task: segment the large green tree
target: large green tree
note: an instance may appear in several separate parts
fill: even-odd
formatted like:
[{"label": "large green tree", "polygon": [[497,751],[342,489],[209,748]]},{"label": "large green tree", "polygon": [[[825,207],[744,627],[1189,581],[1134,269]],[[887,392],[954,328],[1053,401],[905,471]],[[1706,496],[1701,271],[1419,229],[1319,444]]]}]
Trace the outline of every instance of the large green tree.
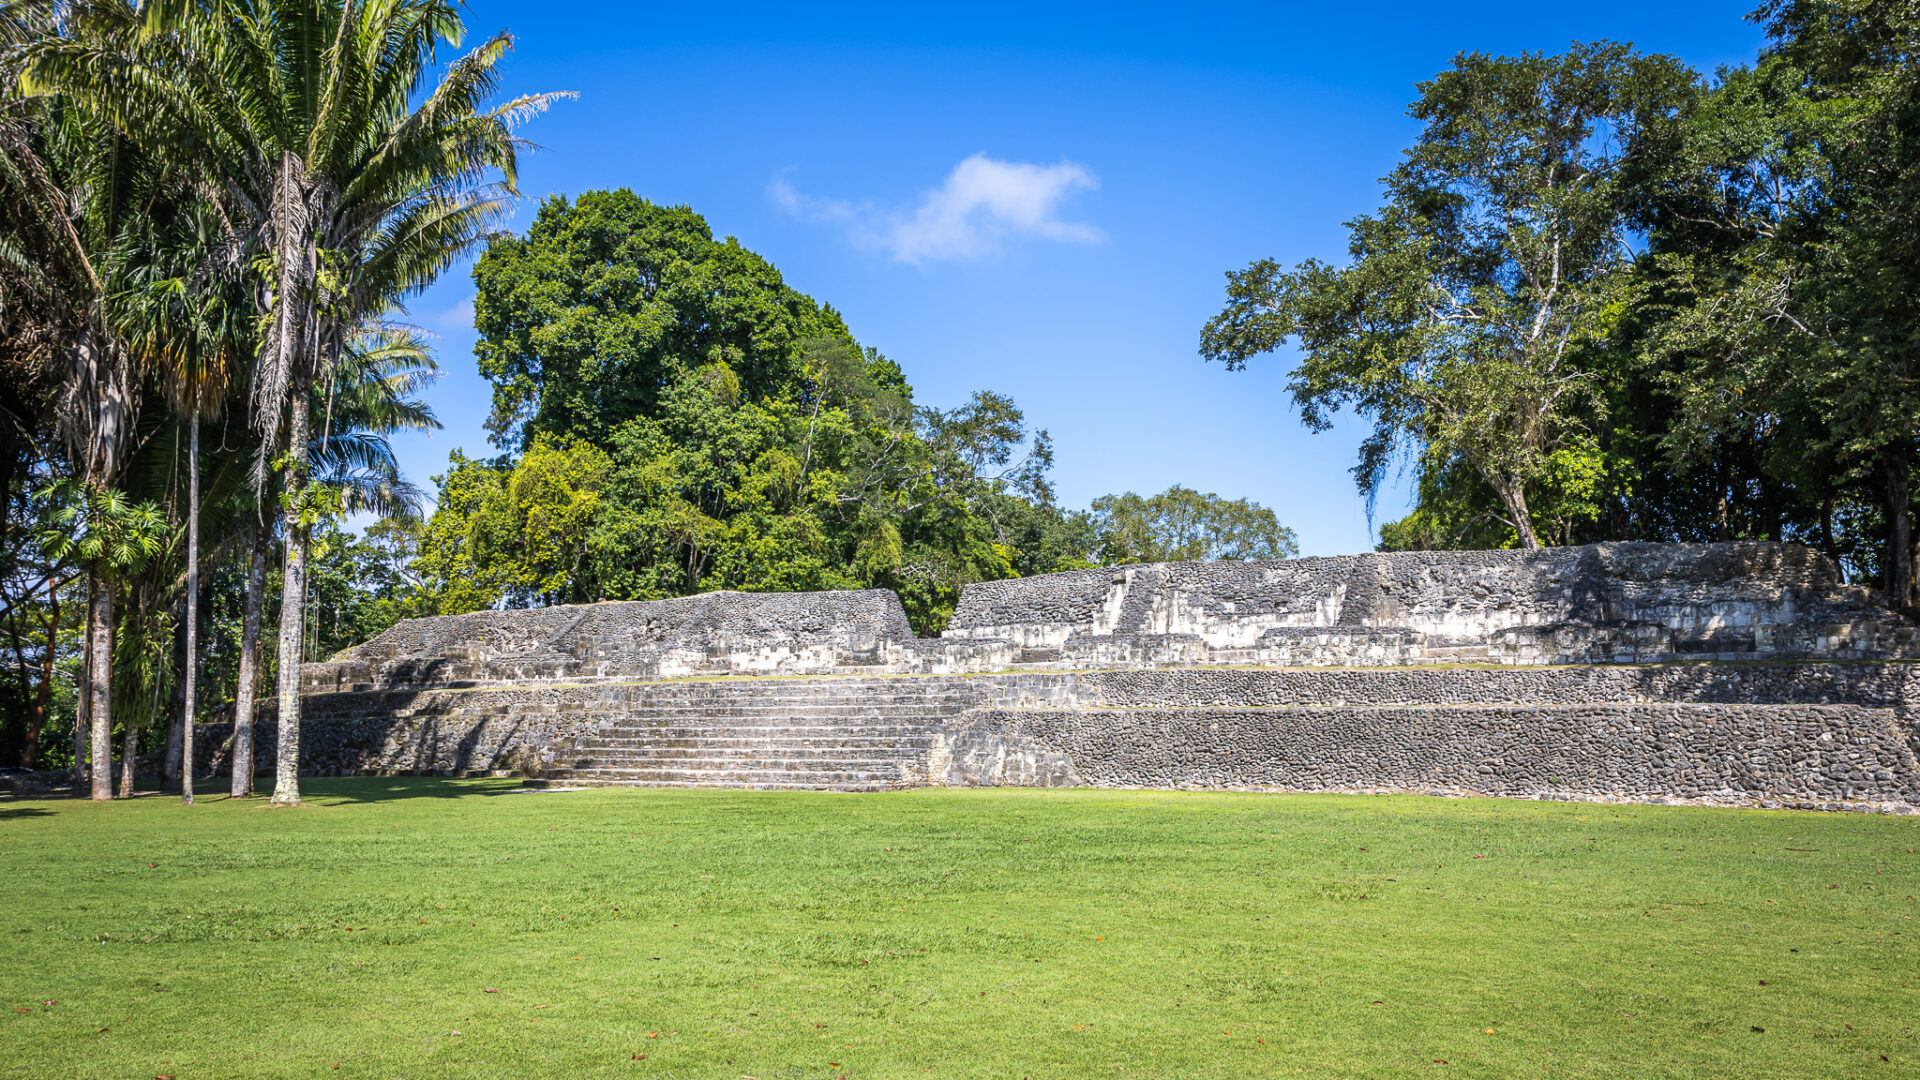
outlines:
[{"label": "large green tree", "polygon": [[[494,171],[512,185],[520,145],[512,124],[547,105],[550,96],[523,97],[489,108],[510,38],[499,34],[437,72],[441,45],[457,45],[465,31],[458,4],[443,0],[155,0],[137,7],[122,0],[92,0],[74,7],[89,36],[48,38],[36,47],[28,71],[34,84],[66,92],[115,120],[126,137],[198,172],[240,232],[255,238],[271,269],[261,296],[259,353],[252,381],[252,419],[263,449],[256,477],[263,489],[269,465],[279,466],[287,543],[279,644],[282,656],[298,656],[302,637],[306,530],[311,524],[310,460],[311,386],[327,384],[353,333],[432,279],[497,217],[505,193],[483,182]],[[277,803],[296,803],[300,704],[297,664],[285,664],[280,677]]]},{"label": "large green tree", "polygon": [[456,460],[420,545],[424,605],[434,610],[615,598],[657,599],[719,588],[770,590],[893,587],[923,631],[942,626],[964,582],[1054,566],[1016,553],[1014,534],[1043,535],[1059,516],[1044,478],[1052,453],[1045,431],[1032,432],[1012,400],[986,391],[948,411],[918,407],[897,364],[855,342],[837,313],[787,286],[774,266],[731,240],[716,240],[704,219],[685,207],[662,207],[623,190],[548,200],[523,237],[495,237],[474,269],[480,369],[494,382],[493,440],[511,454],[497,461]]},{"label": "large green tree", "polygon": [[1904,0],[1773,0],[1754,13],[1772,40],[1756,67],[1729,72],[1668,137],[1660,167],[1647,170],[1644,216],[1658,257],[1648,273],[1655,299],[1647,314],[1647,349],[1664,362],[1675,413],[1667,443],[1677,456],[1701,456],[1734,441],[1755,444],[1767,479],[1817,511],[1819,542],[1838,555],[1835,514],[1861,495],[1882,534],[1874,538],[1884,587],[1897,603],[1918,605],[1911,481],[1920,451],[1920,74],[1920,7]]},{"label": "large green tree", "polygon": [[1534,501],[1543,485],[1596,468],[1598,449],[1590,423],[1604,401],[1593,366],[1583,362],[1583,352],[1606,335],[1626,299],[1634,253],[1619,188],[1640,128],[1677,108],[1692,92],[1694,75],[1670,57],[1639,55],[1623,45],[1577,45],[1562,56],[1461,54],[1448,70],[1422,85],[1409,114],[1424,124],[1420,135],[1385,183],[1386,205],[1352,222],[1347,266],[1308,260],[1289,272],[1269,259],[1228,275],[1228,304],[1202,331],[1201,353],[1234,369],[1292,340],[1302,353],[1289,388],[1306,424],[1324,431],[1337,411],[1349,407],[1374,424],[1354,473],[1370,501],[1398,454],[1411,451],[1429,469],[1457,461],[1477,474],[1495,495],[1505,523],[1525,547],[1540,546]]},{"label": "large green tree", "polygon": [[1232,500],[1177,485],[1147,498],[1131,492],[1094,499],[1091,507],[1097,560],[1102,566],[1146,562],[1220,560],[1278,560],[1299,554],[1294,531],[1280,524],[1274,511],[1245,499]]},{"label": "large green tree", "polygon": [[587,192],[573,201],[557,195],[544,202],[524,236],[498,236],[475,266],[477,355],[482,374],[494,382],[494,408],[489,427],[500,445],[518,448],[542,433],[605,442],[628,419],[658,415],[663,397],[685,373],[707,368],[724,369],[745,401],[766,401],[795,392],[809,344],[823,338],[851,339],[838,315],[787,286],[774,267],[730,238],[716,241],[705,220],[688,208],[656,205],[625,189]]}]

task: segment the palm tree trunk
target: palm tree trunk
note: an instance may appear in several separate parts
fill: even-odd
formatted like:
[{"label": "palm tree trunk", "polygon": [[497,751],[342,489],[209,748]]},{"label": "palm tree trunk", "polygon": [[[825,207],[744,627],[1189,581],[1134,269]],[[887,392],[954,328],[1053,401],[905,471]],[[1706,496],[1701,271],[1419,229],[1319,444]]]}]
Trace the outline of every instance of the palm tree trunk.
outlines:
[{"label": "palm tree trunk", "polygon": [[110,706],[112,610],[111,586],[100,569],[96,568],[89,573],[91,613],[89,633],[91,658],[89,669],[89,717],[91,733],[90,762],[91,775],[90,798],[99,802],[112,798],[111,745],[111,711]]},{"label": "palm tree trunk", "polygon": [[182,724],[182,804],[193,804],[194,744],[194,723],[196,711],[198,659],[197,646],[197,625],[199,581],[198,567],[199,471],[199,423],[196,409],[189,417],[189,486],[185,629],[187,658],[184,675],[184,704]]},{"label": "palm tree trunk", "polygon": [[138,730],[130,724],[125,724],[123,732],[121,760],[121,768],[119,778],[118,797],[124,799],[133,797],[135,786],[134,777],[138,747]]},{"label": "palm tree trunk", "polygon": [[263,525],[255,525],[251,542],[250,563],[246,586],[241,648],[234,706],[234,726],[230,793],[235,799],[254,795],[254,718],[260,660],[262,611],[269,533]]},{"label": "palm tree trunk", "polygon": [[305,485],[309,401],[306,386],[296,386],[291,394],[288,439],[289,464],[284,475],[286,547],[279,633],[279,676],[277,722],[276,787],[271,801],[278,805],[299,804],[298,770],[300,734],[300,685],[306,582],[306,539],[301,524],[301,498]]},{"label": "palm tree trunk", "polygon": [[[89,749],[92,655],[93,636],[92,629],[95,611],[90,590],[83,623],[82,664],[76,691],[75,720],[72,735],[72,777],[73,795],[77,798],[86,796],[89,786]],[[93,578],[88,576],[88,589],[92,588]]]},{"label": "palm tree trunk", "polygon": [[22,767],[34,768],[40,738],[50,711],[52,685],[58,652],[56,645],[60,608],[59,591],[63,583],[55,581],[49,585],[49,611],[44,621],[46,643],[41,663],[40,684],[23,752]]}]

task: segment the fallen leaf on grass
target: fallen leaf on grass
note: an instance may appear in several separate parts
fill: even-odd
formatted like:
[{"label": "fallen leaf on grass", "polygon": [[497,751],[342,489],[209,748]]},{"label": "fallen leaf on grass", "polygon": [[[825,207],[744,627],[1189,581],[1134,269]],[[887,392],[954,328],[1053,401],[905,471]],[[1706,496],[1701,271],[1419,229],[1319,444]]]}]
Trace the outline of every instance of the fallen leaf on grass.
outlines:
[{"label": "fallen leaf on grass", "polygon": [[1759,1026],[1752,1026],[1750,1031],[1757,1033],[1764,1033],[1765,1029]]},{"label": "fallen leaf on grass", "polygon": [[16,1011],[22,1013],[31,1013],[31,1009],[22,1007],[16,1007]]},{"label": "fallen leaf on grass", "polygon": [[486,988],[488,989],[483,989],[483,993],[492,994],[496,994],[500,992],[498,989]]}]

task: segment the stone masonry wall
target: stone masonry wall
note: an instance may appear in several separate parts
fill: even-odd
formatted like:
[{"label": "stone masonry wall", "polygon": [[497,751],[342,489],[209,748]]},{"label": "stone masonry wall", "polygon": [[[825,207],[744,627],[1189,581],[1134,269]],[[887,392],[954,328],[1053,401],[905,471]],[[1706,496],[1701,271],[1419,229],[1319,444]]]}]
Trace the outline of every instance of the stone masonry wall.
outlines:
[{"label": "stone masonry wall", "polygon": [[1658,661],[1677,657],[1889,657],[1915,654],[1914,627],[1878,604],[1871,591],[1843,584],[1827,559],[1802,546],[1767,543],[1685,545],[1615,543],[1540,551],[1404,552],[1264,562],[1165,563],[1073,572],[967,585],[945,637],[1012,641],[1030,658],[1087,666],[1242,664],[1391,665],[1469,660],[1522,664]]},{"label": "stone masonry wall", "polygon": [[305,693],[745,674],[955,674],[1021,667],[1072,670],[1208,666],[1394,666],[1472,662],[1522,666],[1576,663],[1643,663],[1673,659],[1880,659],[1920,656],[1920,630],[1862,589],[1843,584],[1823,556],[1795,544],[1735,543],[1702,545],[1606,544],[1532,552],[1405,552],[1280,561],[1150,564],[966,585],[948,629],[937,639],[914,638],[897,596],[885,590],[781,594],[712,593],[662,601],[614,602],[408,620],[326,662],[302,667]]},{"label": "stone masonry wall", "polygon": [[[934,783],[1415,790],[1608,799],[1676,798],[1785,805],[1920,806],[1919,728],[1920,630],[1866,590],[1844,584],[1824,557],[1797,545],[1738,543],[1702,545],[1606,544],[1532,552],[1405,552],[1277,562],[1152,564],[968,585],[942,638],[915,639],[896,595],[883,590],[797,594],[714,593],[665,601],[607,603],[411,620],[325,663],[304,665],[303,772],[538,773],[569,753],[581,781],[806,784],[869,782]],[[265,709],[256,742],[259,764],[272,763],[272,708]],[[212,765],[227,754],[225,730],[196,739]],[[823,675],[816,693],[776,679]]]},{"label": "stone masonry wall", "polygon": [[[1766,805],[1920,807],[1920,730],[1913,703],[1920,700],[1920,665],[1905,663],[1706,664],[1532,668],[1287,669],[1048,672],[886,678],[877,682],[956,703],[936,728],[925,775],[950,784],[1387,790],[1632,800],[1682,799]],[[663,691],[680,703],[710,695],[722,717],[757,686],[773,688],[790,680],[726,679],[360,692],[308,696],[303,727],[303,771],[312,774],[538,772],[553,747],[638,715]],[[209,725],[198,739],[204,771],[225,766],[229,728]],[[269,707],[256,734],[258,766],[272,766],[273,722]],[[795,679],[794,683],[826,688],[842,679]]]},{"label": "stone masonry wall", "polygon": [[1822,808],[1913,809],[1920,806],[1920,778],[1910,724],[1891,709],[1836,705],[1601,705],[1359,708],[1031,709],[975,711],[946,735],[942,759],[949,784],[1043,783],[1048,776],[1104,787],[1386,791],[1631,801],[1684,801]]}]

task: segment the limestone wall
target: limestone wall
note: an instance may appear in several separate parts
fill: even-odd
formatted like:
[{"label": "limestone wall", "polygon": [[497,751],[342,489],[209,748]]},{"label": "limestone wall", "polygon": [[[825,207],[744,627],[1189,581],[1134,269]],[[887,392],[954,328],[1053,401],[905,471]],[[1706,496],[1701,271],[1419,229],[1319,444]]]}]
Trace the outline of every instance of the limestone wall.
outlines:
[{"label": "limestone wall", "polygon": [[1259,664],[1382,665],[1473,660],[1518,664],[1658,661],[1678,657],[1886,657],[1915,655],[1915,627],[1877,604],[1871,591],[1842,584],[1827,559],[1803,546],[1767,543],[1684,545],[1617,543],[1540,551],[1379,553],[1282,561],[1149,564],[969,585],[944,636],[952,639],[1007,639],[1028,657],[1077,666],[1130,666],[1217,663]]},{"label": "limestone wall", "polygon": [[[586,782],[822,786],[854,791],[921,783],[1400,790],[1601,799],[1688,799],[1770,805],[1920,806],[1919,667],[1915,625],[1839,579],[1825,558],[1792,544],[1610,544],[1535,552],[1398,553],[1260,563],[1156,564],[969,585],[943,638],[916,640],[893,593],[738,594],[496,612],[408,621],[326,663],[304,666],[303,772],[545,773]],[[272,710],[266,709],[257,741],[261,766],[271,763]],[[199,738],[211,763],[225,754],[223,729]]]},{"label": "limestone wall", "polygon": [[1153,564],[967,585],[948,629],[937,639],[914,638],[898,598],[885,590],[782,594],[719,592],[685,598],[476,613],[405,621],[368,643],[301,671],[307,693],[742,674],[967,673],[1013,668],[1080,670],[1220,665],[1362,667],[1472,662],[1505,665],[1650,662],[1678,658],[1894,658],[1920,655],[1920,636],[1906,618],[1875,604],[1873,593],[1841,584],[1826,559],[1795,544],[1740,543],[1705,545],[1608,544],[1533,552],[1412,552],[1266,562]]},{"label": "limestone wall", "polygon": [[1316,791],[1386,791],[1628,801],[1697,801],[1745,805],[1912,810],[1920,804],[1920,772],[1908,723],[1892,709],[1844,705],[1597,704],[1585,705],[1139,709],[1029,709],[976,711],[943,736],[942,759],[948,784],[1045,784],[1048,779],[1110,787]]},{"label": "limestone wall", "polygon": [[403,621],[374,639],[324,662],[302,666],[305,693],[603,679],[650,679],[729,674],[799,674],[870,669],[904,673],[984,670],[1012,663],[1013,649],[1003,642],[922,640],[915,638],[897,596],[887,589],[807,593],[743,593],[723,591],[676,599],[559,606],[543,609],[488,611]]},{"label": "limestone wall", "polygon": [[[782,753],[758,701],[778,702],[775,713],[817,745],[822,716],[865,701],[876,718],[912,716],[925,756],[907,774],[946,784],[1372,790],[1643,801],[1677,799],[1760,805],[1909,809],[1920,806],[1919,665],[1896,662],[1733,664],[1707,662],[1642,666],[1119,670],[972,675],[614,682],[335,693],[307,697],[302,770],[310,774],[545,772],[583,737],[648,723],[657,710],[696,714],[719,735],[736,722],[768,741],[751,763]],[[224,767],[228,728],[209,725],[197,739],[204,771]],[[256,737],[260,768],[272,766],[273,720],[268,708]]]}]

